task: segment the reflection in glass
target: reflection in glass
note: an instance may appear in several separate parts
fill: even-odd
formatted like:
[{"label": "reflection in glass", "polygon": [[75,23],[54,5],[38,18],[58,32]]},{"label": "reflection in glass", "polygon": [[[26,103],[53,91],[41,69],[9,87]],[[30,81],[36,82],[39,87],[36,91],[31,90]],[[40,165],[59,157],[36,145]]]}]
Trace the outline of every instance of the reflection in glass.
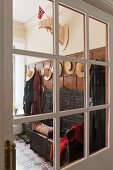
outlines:
[{"label": "reflection in glass", "polygon": [[108,41],[107,43],[108,37],[107,24],[104,23],[100,21],[93,18],[89,17],[89,46],[90,52],[89,50],[90,58],[91,60],[106,61],[108,60]]},{"label": "reflection in glass", "polygon": [[81,13],[73,10],[71,8],[65,7],[61,5],[59,5],[59,54],[64,56],[69,55],[75,53],[75,56],[73,57],[78,57],[78,54],[82,54],[82,58],[84,55],[84,31],[85,33],[84,26],[84,14]]},{"label": "reflection in glass", "polygon": [[53,170],[53,165],[51,161],[51,154],[52,150],[51,149],[53,145],[53,123],[52,119],[49,119],[45,121],[39,121],[22,124],[15,124],[13,125],[13,129],[14,141],[16,145],[16,169],[20,169],[20,166],[22,170],[27,169],[31,169],[29,168],[35,169],[48,168],[46,169],[50,168]]},{"label": "reflection in glass", "polygon": [[107,67],[98,65],[91,65],[90,72],[90,106],[93,105],[93,106],[97,105],[101,105],[107,103],[108,103],[108,80]]},{"label": "reflection in glass", "polygon": [[61,136],[60,141],[60,154],[61,166],[67,165],[73,161],[77,160],[83,157],[84,155],[84,115],[85,114],[82,113],[78,114],[62,117],[60,121],[60,132]]},{"label": "reflection in glass", "polygon": [[45,60],[40,58],[26,57],[18,55],[15,55],[13,59],[13,109],[14,115],[24,115],[26,116],[52,112],[53,108],[52,100],[52,92],[53,94],[52,88],[53,88],[52,84],[53,79],[52,77],[53,73],[52,68],[53,62],[49,60]]},{"label": "reflection in glass", "polygon": [[108,141],[106,141],[108,137],[107,136],[108,134],[106,130],[108,125],[107,121],[106,117],[107,119],[107,113],[106,115],[107,111],[104,109],[100,110],[98,110],[92,111],[90,113],[90,117],[89,132],[90,130],[89,136],[90,134],[89,138],[90,136],[89,147],[89,152],[90,154],[99,150],[105,147],[106,146],[106,142]]},{"label": "reflection in glass", "polygon": [[[39,0],[41,1],[33,0],[25,1],[13,0],[13,42],[13,46],[18,49],[22,49],[32,51],[41,52],[46,53],[53,54],[53,29],[54,31],[53,24],[53,3],[47,0]],[[23,47],[19,45],[18,47],[14,45],[16,44],[15,43],[21,42],[23,43]]]},{"label": "reflection in glass", "polygon": [[83,108],[84,106],[84,75],[85,75],[84,71],[85,65],[82,63],[78,63],[66,61],[65,62],[61,61],[62,65],[62,73],[59,77],[60,85],[59,94],[60,92],[60,111],[69,110],[80,108]]}]

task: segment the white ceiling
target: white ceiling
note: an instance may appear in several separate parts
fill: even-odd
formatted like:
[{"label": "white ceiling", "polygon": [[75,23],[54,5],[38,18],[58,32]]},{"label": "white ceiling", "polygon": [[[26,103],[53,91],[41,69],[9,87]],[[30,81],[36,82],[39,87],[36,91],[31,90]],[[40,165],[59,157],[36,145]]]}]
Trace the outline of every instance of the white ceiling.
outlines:
[{"label": "white ceiling", "polygon": [[99,8],[104,11],[112,15],[113,15],[113,0],[95,0],[97,1],[93,0],[83,0],[93,5],[98,8]]},{"label": "white ceiling", "polygon": [[[37,16],[38,15],[39,5],[42,7],[48,16],[52,16],[52,2],[51,2],[47,0],[13,0],[13,20],[17,22],[24,23],[25,23],[30,20]],[[113,14],[113,0],[96,0],[98,1],[90,0],[83,0],[88,2],[91,3],[96,6],[96,5],[107,12]]]},{"label": "white ceiling", "polygon": [[49,13],[50,10],[52,14],[52,3],[46,0],[13,0],[13,20],[17,22],[24,23],[25,23],[33,18],[38,15],[39,5],[44,9],[44,12],[46,9],[47,14],[50,15],[50,11]]}]

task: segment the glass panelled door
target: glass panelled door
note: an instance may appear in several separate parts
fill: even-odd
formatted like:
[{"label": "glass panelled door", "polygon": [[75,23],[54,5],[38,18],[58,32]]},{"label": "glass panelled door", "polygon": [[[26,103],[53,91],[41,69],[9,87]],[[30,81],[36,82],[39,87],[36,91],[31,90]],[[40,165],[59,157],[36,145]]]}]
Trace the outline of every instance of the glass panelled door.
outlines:
[{"label": "glass panelled door", "polygon": [[2,97],[0,103],[0,114],[1,126],[2,132],[0,129],[1,141],[0,147],[1,155],[1,166],[6,170],[31,170],[40,169],[57,170],[64,169],[81,170],[94,169],[101,170],[112,170],[112,160],[111,156],[112,152],[112,111],[113,109],[111,104],[112,98],[112,80],[110,76],[112,72],[112,59],[111,55],[113,51],[111,46],[112,42],[112,31],[113,24],[111,16],[82,1],[52,0],[39,0],[10,0],[8,3],[4,0],[3,5],[1,18],[3,26],[0,35],[2,42],[0,46],[1,51],[0,54],[1,61],[0,66],[0,70],[3,70],[3,75],[1,76],[0,89],[0,94]]}]

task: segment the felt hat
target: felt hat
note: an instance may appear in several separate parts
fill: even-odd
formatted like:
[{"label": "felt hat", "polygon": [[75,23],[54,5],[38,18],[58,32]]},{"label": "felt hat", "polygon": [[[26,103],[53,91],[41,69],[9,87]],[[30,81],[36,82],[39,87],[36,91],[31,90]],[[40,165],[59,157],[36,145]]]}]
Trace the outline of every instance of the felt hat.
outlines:
[{"label": "felt hat", "polygon": [[26,81],[28,81],[33,77],[35,72],[35,68],[33,66],[32,68],[28,68],[26,76]]},{"label": "felt hat", "polygon": [[84,64],[82,63],[78,63],[76,64],[76,68],[75,72],[78,77],[84,77]]},{"label": "felt hat", "polygon": [[[63,63],[59,62],[59,78],[61,76],[62,72],[62,64]],[[51,68],[52,74],[53,72],[53,65]]]},{"label": "felt hat", "polygon": [[[59,41],[60,47],[59,45],[60,49],[61,50],[65,50],[67,46],[69,39],[69,26],[67,25],[61,25],[59,22]],[[50,31],[53,35],[54,29],[53,31],[54,28],[53,23],[54,25],[54,21],[53,18],[49,17],[48,18],[43,20],[39,22],[39,28],[43,29],[44,28],[48,31]]]},{"label": "felt hat", "polygon": [[62,64],[63,63],[59,62],[59,78],[61,76],[62,72]]},{"label": "felt hat", "polygon": [[41,73],[45,80],[49,80],[50,79],[52,75],[52,71],[50,66],[48,65],[46,65],[41,71]]},{"label": "felt hat", "polygon": [[66,48],[68,44],[69,38],[69,26],[67,25],[63,25],[60,27],[59,25],[59,43],[60,47],[59,45],[60,50],[64,51]]},{"label": "felt hat", "polygon": [[64,63],[64,66],[66,73],[70,75],[74,73],[75,69],[75,63],[73,62],[68,62],[68,61]]}]

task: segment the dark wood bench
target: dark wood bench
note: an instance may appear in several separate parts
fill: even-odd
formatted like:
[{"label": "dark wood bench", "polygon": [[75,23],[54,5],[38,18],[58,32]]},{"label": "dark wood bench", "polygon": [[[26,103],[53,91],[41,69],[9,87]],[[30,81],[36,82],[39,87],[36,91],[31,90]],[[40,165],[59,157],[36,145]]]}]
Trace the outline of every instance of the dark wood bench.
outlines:
[{"label": "dark wood bench", "polygon": [[[39,154],[49,161],[51,162],[50,157],[51,148],[53,145],[53,139],[51,139],[44,135],[39,133],[34,130],[30,130],[30,147],[31,149]],[[83,144],[79,143],[76,143],[76,141],[71,141],[72,137],[73,139],[74,133],[72,129],[68,129],[70,130],[67,130],[64,136],[65,136],[68,142],[68,143],[65,149],[62,154],[62,156],[61,163],[66,162],[70,162],[77,159],[81,157],[83,157]],[[62,136],[63,138],[63,135]]]},{"label": "dark wood bench", "polygon": [[[83,156],[83,145],[78,143],[75,146],[75,143],[70,143],[70,137],[72,134],[66,131],[70,129],[71,129],[72,125],[77,124],[83,124],[84,122],[84,117],[83,113],[78,114],[64,117],[61,118],[60,125],[60,133],[61,137],[66,136],[68,140],[68,144],[66,148],[63,153],[62,157],[62,161],[65,162],[69,162],[79,158]],[[84,106],[84,96],[82,91],[69,90],[62,88],[64,89],[60,89],[60,111],[73,109],[79,108],[83,108]],[[50,161],[50,155],[51,147],[53,143],[53,139],[51,139],[33,130],[30,130],[30,148],[41,155],[46,159]],[[52,112],[52,91],[50,90],[46,90],[45,93],[45,104],[47,100],[48,101],[44,108],[43,112],[47,113],[48,112]],[[42,122],[46,124],[46,125],[53,126],[53,122],[52,119],[48,119],[50,120],[43,120]],[[49,96],[49,100],[48,98]],[[77,154],[74,154],[75,153]]]}]

